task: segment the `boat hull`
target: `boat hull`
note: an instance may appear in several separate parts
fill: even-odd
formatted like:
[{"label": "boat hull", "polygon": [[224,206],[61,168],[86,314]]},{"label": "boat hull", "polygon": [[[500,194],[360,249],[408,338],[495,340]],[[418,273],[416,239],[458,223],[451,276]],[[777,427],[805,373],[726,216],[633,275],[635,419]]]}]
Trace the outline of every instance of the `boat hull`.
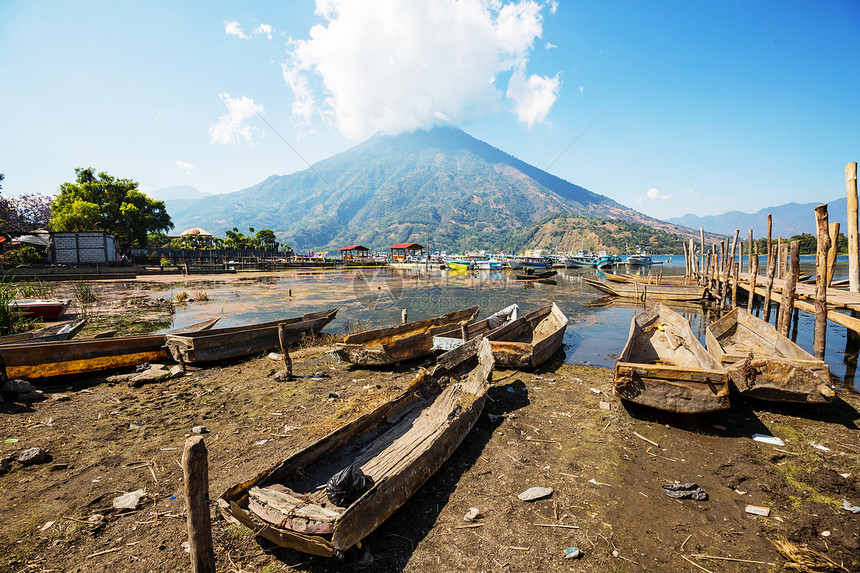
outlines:
[{"label": "boat hull", "polygon": [[232,327],[179,335],[175,334],[167,334],[166,344],[174,360],[181,363],[192,364],[235,358],[280,348],[279,325],[286,324],[284,344],[291,344],[297,342],[306,336],[315,336],[335,317],[339,309],[332,309],[324,311],[311,313],[296,317],[259,324],[236,327]]},{"label": "boat hull", "polygon": [[24,318],[40,318],[46,320],[55,320],[65,312],[70,305],[72,301],[71,299],[60,299],[56,300],[38,299],[19,299],[8,302],[9,309],[14,312],[20,312]]},{"label": "boat hull", "polygon": [[[227,489],[217,502],[228,520],[237,521],[278,545],[321,556],[334,556],[348,549],[369,534],[409,499],[446,461],[471,430],[483,410],[493,366],[492,352],[488,341],[479,338],[441,356],[438,365],[431,371],[422,371],[399,397],[360,417],[252,479]],[[373,479],[373,485],[348,507],[340,508],[325,501],[325,494],[317,486],[339,471],[352,464],[360,466],[363,472]],[[265,488],[271,490],[277,488],[302,497],[302,513],[325,516],[334,513],[335,517],[324,523],[303,521],[294,517],[298,511],[278,514],[276,508],[263,511],[251,504],[251,498]]]},{"label": "boat hull", "polygon": [[667,285],[660,285],[633,283],[611,283],[584,278],[584,282],[596,289],[608,294],[620,297],[633,298],[643,301],[655,300],[680,301],[700,301],[706,299],[708,295],[707,287],[697,286]]},{"label": "boat hull", "polygon": [[446,314],[436,318],[385,329],[379,329],[351,335],[345,338],[344,342],[335,344],[335,351],[341,359],[354,364],[368,366],[383,366],[430,355],[432,351],[433,335],[461,322],[471,322],[479,311],[479,307],[475,306]]},{"label": "boat hull", "polygon": [[693,333],[687,320],[677,313],[658,303],[633,318],[627,342],[615,365],[614,374],[614,388],[616,395],[627,401],[671,412],[683,414],[698,414],[722,410],[729,407],[728,374],[715,358],[707,353]]},{"label": "boat hull", "polygon": [[740,308],[736,308],[710,324],[706,331],[706,343],[708,351],[728,370],[733,390],[744,395],[764,400],[801,403],[822,403],[831,401],[835,394],[830,385],[830,370],[825,362],[816,358],[782,335],[771,325]]}]

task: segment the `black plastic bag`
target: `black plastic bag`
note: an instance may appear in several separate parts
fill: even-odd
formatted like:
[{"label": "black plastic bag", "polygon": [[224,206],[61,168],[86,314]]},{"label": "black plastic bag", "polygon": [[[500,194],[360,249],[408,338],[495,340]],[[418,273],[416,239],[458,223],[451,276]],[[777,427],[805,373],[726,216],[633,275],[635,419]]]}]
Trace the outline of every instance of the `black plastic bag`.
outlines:
[{"label": "black plastic bag", "polygon": [[708,498],[708,494],[701,487],[694,483],[683,483],[681,484],[668,484],[662,485],[662,488],[669,497],[677,499],[692,499],[698,501],[706,501]]},{"label": "black plastic bag", "polygon": [[327,495],[328,499],[336,506],[345,507],[350,505],[373,486],[373,479],[362,472],[360,468],[354,465],[351,465],[343,470],[333,475],[328,481],[326,485]]}]

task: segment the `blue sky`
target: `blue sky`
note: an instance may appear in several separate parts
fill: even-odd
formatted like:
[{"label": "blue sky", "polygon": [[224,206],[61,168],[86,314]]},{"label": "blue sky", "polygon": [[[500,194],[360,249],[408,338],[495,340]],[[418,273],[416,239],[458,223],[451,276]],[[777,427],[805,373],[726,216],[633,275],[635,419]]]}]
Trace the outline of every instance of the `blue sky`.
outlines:
[{"label": "blue sky", "polygon": [[[447,121],[521,159],[655,217],[716,214],[733,209],[752,211],[781,203],[825,201],[843,196],[845,163],[860,159],[860,84],[858,72],[859,2],[553,2],[461,0],[454,10],[449,0],[299,0],[288,2],[50,2],[13,0],[0,3],[0,171],[6,175],[2,193],[54,192],[61,183],[74,179],[74,168],[88,166],[139,182],[145,191],[186,184],[210,193],[225,193],[250,186],[273,174],[291,173],[355,145],[373,133],[391,133]],[[279,133],[260,121],[257,109]]]}]

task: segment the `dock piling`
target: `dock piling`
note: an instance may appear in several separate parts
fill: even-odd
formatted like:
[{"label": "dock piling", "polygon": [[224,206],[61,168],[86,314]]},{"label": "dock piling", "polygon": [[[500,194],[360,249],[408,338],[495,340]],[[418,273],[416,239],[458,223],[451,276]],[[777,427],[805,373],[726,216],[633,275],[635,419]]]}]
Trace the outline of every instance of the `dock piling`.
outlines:
[{"label": "dock piling", "polygon": [[815,207],[817,232],[816,281],[815,304],[815,316],[813,353],[816,358],[823,359],[826,345],[826,328],[827,316],[826,295],[828,267],[828,253],[831,243],[828,221],[827,205],[823,204]]}]

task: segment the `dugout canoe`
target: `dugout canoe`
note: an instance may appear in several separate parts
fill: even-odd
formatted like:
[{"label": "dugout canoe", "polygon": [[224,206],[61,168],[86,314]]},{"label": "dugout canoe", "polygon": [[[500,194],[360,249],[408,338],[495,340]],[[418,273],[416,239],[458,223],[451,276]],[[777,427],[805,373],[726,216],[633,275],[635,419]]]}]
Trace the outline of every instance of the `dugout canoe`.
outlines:
[{"label": "dugout canoe", "polygon": [[830,402],[835,393],[830,384],[830,370],[825,362],[816,358],[780,333],[770,324],[737,307],[707,326],[706,343],[708,351],[727,369],[733,390],[745,395],[765,400],[786,402],[817,403]]},{"label": "dugout canoe", "polygon": [[686,278],[682,276],[668,275],[668,276],[660,274],[654,275],[636,275],[628,273],[619,274],[603,271],[601,271],[608,281],[615,283],[634,283],[664,285],[673,285],[690,286],[696,284],[696,280],[692,278]]},{"label": "dugout canoe", "polygon": [[336,343],[334,348],[340,358],[353,364],[367,366],[381,366],[426,356],[432,353],[433,336],[463,322],[472,322],[480,309],[477,305],[434,318],[406,324],[396,327],[372,330],[347,336],[342,343]]},{"label": "dugout canoe", "polygon": [[467,340],[480,335],[489,339],[496,365],[501,367],[518,369],[525,368],[535,368],[552,356],[561,345],[568,322],[567,318],[556,304],[552,303],[518,318],[511,311],[516,305],[506,308],[487,319],[441,332],[434,337],[434,348],[446,350],[462,344],[464,333]]},{"label": "dugout canoe", "polygon": [[[163,362],[169,360],[170,356],[165,346],[165,334],[99,339],[81,339],[66,341],[40,342],[28,342],[0,345],[0,367],[9,378],[20,378],[30,380],[36,380],[68,375],[84,374],[127,367],[148,362]],[[188,332],[209,329],[219,320],[215,318],[191,325],[171,332]]]},{"label": "dugout canoe", "polygon": [[284,343],[289,344],[300,341],[303,337],[316,336],[336,315],[339,309],[335,308],[290,318],[242,326],[214,329],[204,332],[196,332],[184,334],[167,334],[166,345],[173,359],[180,363],[191,364],[235,358],[280,348],[279,325],[284,324],[286,337]]},{"label": "dugout canoe", "polygon": [[0,336],[0,345],[27,342],[43,342],[68,340],[74,337],[86,324],[87,319],[86,317],[79,320],[64,322],[41,328],[30,331]]},{"label": "dugout canoe", "polygon": [[[549,271],[535,272],[515,275],[516,280],[532,281],[534,280],[549,279],[557,275],[557,271],[553,270],[547,270]],[[527,270],[533,270],[532,268]]]},{"label": "dugout canoe", "polygon": [[675,413],[694,414],[722,410],[729,407],[728,373],[720,364],[701,344],[693,333],[688,321],[678,314],[660,303],[655,304],[633,318],[627,342],[615,364],[614,375],[614,387],[616,395],[628,401]]},{"label": "dugout canoe", "polygon": [[[484,406],[493,366],[492,352],[488,341],[479,336],[460,347],[442,355],[431,370],[422,370],[401,395],[353,421],[249,480],[230,487],[219,496],[218,505],[229,521],[241,524],[278,545],[321,556],[338,556],[367,536],[409,499],[444,463],[472,429]],[[357,468],[372,480],[356,500],[338,505],[330,497],[328,482],[336,474],[350,467]]]},{"label": "dugout canoe", "polygon": [[676,285],[662,285],[631,283],[610,283],[591,279],[583,278],[585,283],[600,291],[614,296],[637,299],[641,301],[659,300],[678,301],[701,301],[707,297],[708,291],[706,287],[693,285],[688,286]]}]

